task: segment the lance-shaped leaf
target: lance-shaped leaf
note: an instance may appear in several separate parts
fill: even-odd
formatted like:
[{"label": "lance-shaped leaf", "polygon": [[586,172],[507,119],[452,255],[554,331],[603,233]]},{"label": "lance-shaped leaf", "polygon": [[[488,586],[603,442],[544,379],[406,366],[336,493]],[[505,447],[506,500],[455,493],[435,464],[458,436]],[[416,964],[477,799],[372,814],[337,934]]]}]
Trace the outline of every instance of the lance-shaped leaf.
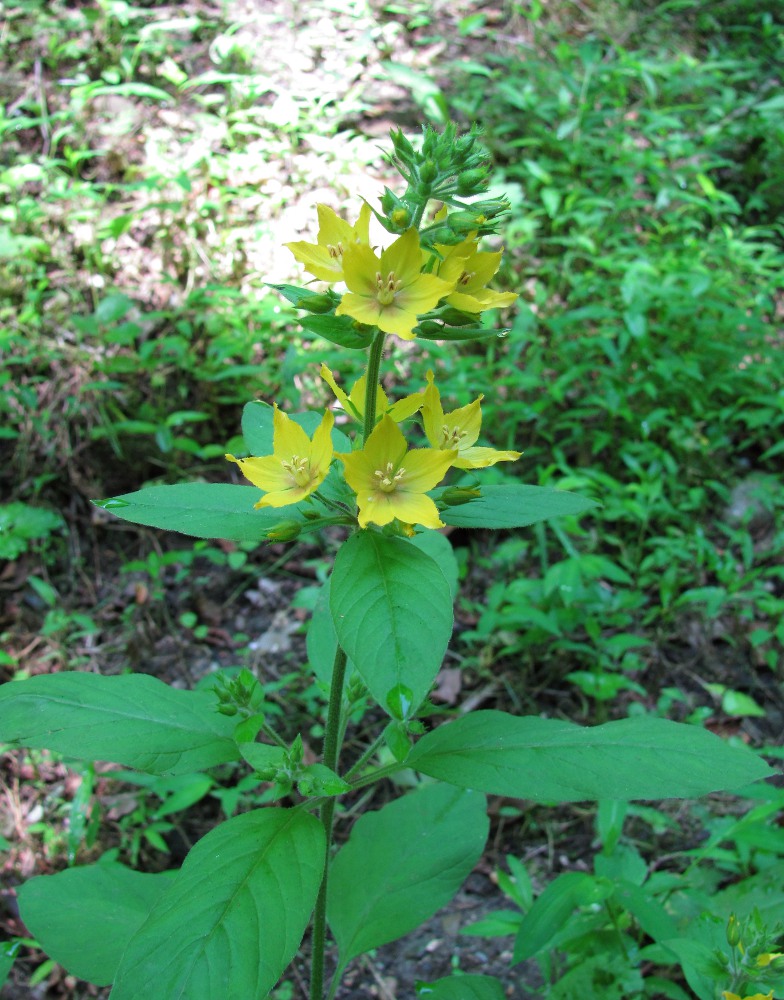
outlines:
[{"label": "lance-shaped leaf", "polygon": [[[329,598],[331,581],[329,578],[319,592],[308,628],[306,642],[309,663],[318,679],[329,689],[331,682],[338,641],[329,604]],[[345,673],[344,684],[347,682],[354,670],[353,664],[349,659]]]},{"label": "lance-shaped leaf", "polygon": [[25,924],[47,954],[73,975],[97,985],[107,985],[113,981],[124,949],[132,937],[144,922],[160,895],[171,883],[175,873],[148,874],[134,871],[115,862],[68,869],[57,874],[32,879],[19,888],[18,895],[21,914]]},{"label": "lance-shaped leaf", "polygon": [[73,672],[41,676],[7,684],[0,688],[0,743],[33,748],[46,748],[77,759],[109,761],[158,775],[186,774],[239,759],[239,753],[232,736],[236,722],[218,713],[212,693],[177,690],[148,675],[105,676]]},{"label": "lance-shaped leaf", "polygon": [[506,996],[502,982],[495,977],[483,975],[462,975],[445,977],[430,983],[416,982],[416,995],[431,1000],[505,1000]]},{"label": "lance-shaped leaf", "polygon": [[[541,487],[515,484],[481,486],[481,496],[461,505],[449,507],[441,512],[442,520],[447,524],[458,527],[494,529],[509,529],[525,526],[559,516],[580,514],[598,506],[597,502],[574,493]],[[430,494],[437,502],[442,490],[435,490]]]},{"label": "lance-shaped leaf", "polygon": [[124,952],[111,995],[112,1000],[137,1000],[144,997],[186,998],[190,1000],[247,1000],[266,996],[297,951],[315,902],[323,869],[325,849],[323,828],[316,818],[305,812],[287,809],[264,809],[237,816],[209,832],[190,852],[172,885],[160,896],[149,915]]},{"label": "lance-shaped leaf", "polygon": [[354,535],[342,546],[336,558],[330,585],[330,604],[338,640],[379,705],[397,719],[409,718],[424,699],[439,669],[452,629],[452,603],[449,585],[437,563],[423,551],[404,540],[365,530]]},{"label": "lance-shaped leaf", "polygon": [[328,920],[339,949],[341,969],[357,955],[407,934],[449,902],[482,854],[488,831],[485,796],[468,793],[440,784],[428,784],[386,805],[379,811],[364,814],[355,824],[348,842],[339,851],[330,870],[328,901]]},{"label": "lance-shaped leaf", "polygon": [[432,731],[415,744],[406,766],[458,786],[477,789],[492,794],[550,802],[613,799],[621,800],[694,797],[720,790],[730,790],[775,773],[747,748],[729,746],[717,736],[697,727],[655,718],[630,718],[586,729],[569,722],[533,717],[517,717],[498,711],[478,711]]},{"label": "lance-shaped leaf", "polygon": [[254,542],[265,540],[269,531],[285,520],[304,521],[296,506],[287,507],[284,511],[272,508],[254,510],[254,505],[261,495],[256,487],[227,483],[185,483],[150,487],[135,492],[96,502],[97,505],[126,521],[172,531],[199,538],[218,538],[237,541]]}]

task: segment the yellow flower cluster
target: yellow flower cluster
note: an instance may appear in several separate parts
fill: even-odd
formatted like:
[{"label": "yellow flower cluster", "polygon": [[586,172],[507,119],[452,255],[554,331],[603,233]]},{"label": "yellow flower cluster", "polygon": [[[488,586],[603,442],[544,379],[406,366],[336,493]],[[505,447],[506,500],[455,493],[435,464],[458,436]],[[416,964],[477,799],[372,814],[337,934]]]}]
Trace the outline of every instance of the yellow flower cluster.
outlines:
[{"label": "yellow flower cluster", "polygon": [[423,252],[418,231],[411,227],[378,255],[369,241],[370,208],[365,203],[353,227],[325,205],[318,205],[319,228],[316,245],[301,241],[285,244],[311,275],[330,283],[342,280],[347,287],[335,315],[347,315],[357,321],[408,340],[414,339],[418,318],[442,302],[469,314],[511,305],[517,294],[495,292],[485,287],[501,266],[502,251],[491,253],[479,251],[475,233],[455,246],[436,245],[434,253]]},{"label": "yellow flower cluster", "polygon": [[[397,519],[405,524],[436,528],[443,526],[437,507],[427,493],[441,482],[450,466],[466,469],[487,467],[501,461],[515,461],[521,453],[474,446],[481,429],[481,396],[468,405],[445,414],[432,372],[428,372],[428,387],[392,404],[379,385],[375,402],[380,419],[360,450],[333,454],[331,435],[334,418],[328,410],[312,437],[275,406],[273,421],[273,455],[240,459],[230,455],[225,456],[238,465],[246,479],[266,492],[255,507],[280,507],[299,502],[315,492],[327,476],[333,457],[343,463],[346,482],[356,494],[360,528],[372,523],[383,526]],[[331,371],[324,364],[320,372],[345,411],[358,422],[364,419],[366,378],[362,376],[347,393],[339,387]],[[397,423],[420,411],[429,447],[409,449]]]}]

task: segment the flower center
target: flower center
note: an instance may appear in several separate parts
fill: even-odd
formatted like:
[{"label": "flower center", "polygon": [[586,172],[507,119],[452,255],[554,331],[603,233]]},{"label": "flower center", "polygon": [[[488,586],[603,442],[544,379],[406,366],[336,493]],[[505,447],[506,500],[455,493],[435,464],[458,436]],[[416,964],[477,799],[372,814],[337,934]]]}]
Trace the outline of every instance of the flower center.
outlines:
[{"label": "flower center", "polygon": [[458,279],[457,284],[464,286],[468,285],[475,277],[477,273],[473,272],[463,271]]},{"label": "flower center", "polygon": [[282,460],[281,464],[284,470],[289,473],[295,485],[301,487],[308,485],[311,479],[311,475],[308,460],[294,454],[289,461]]},{"label": "flower center", "polygon": [[380,469],[374,472],[374,477],[377,481],[377,488],[386,493],[391,493],[395,491],[405,475],[405,469],[402,467],[395,472],[393,462],[388,462],[384,470]]},{"label": "flower center", "polygon": [[393,302],[396,294],[401,288],[401,281],[396,278],[394,271],[390,271],[385,279],[379,271],[376,275],[377,299],[380,305],[384,306],[389,305]]},{"label": "flower center", "polygon": [[336,245],[328,244],[326,248],[331,259],[340,259],[344,252],[343,244],[339,241]]},{"label": "flower center", "polygon": [[441,444],[440,446],[442,450],[459,450],[459,443],[465,437],[467,432],[461,430],[458,424],[451,428],[448,424],[444,424],[441,429]]}]

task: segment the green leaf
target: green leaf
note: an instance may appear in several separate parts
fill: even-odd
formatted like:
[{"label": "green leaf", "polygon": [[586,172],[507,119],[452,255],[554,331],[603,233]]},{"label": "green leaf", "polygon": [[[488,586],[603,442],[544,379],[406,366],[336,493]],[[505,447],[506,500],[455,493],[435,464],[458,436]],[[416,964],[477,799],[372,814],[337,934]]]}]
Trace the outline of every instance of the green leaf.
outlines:
[{"label": "green leaf", "polygon": [[506,995],[501,981],[494,977],[483,975],[463,975],[445,977],[430,983],[416,982],[417,997],[424,997],[430,1000],[505,1000]]},{"label": "green leaf", "polygon": [[124,951],[112,993],[112,1000],[138,1000],[143,997],[187,998],[191,1000],[247,1000],[266,996],[297,951],[316,899],[323,869],[325,849],[323,828],[316,818],[302,811],[281,808],[258,810],[235,817],[209,832],[190,852],[172,885],[160,896],[145,922]]},{"label": "green leaf", "polygon": [[[332,311],[340,301],[340,297],[329,290],[325,293],[318,293],[303,287],[286,284],[279,284],[267,283],[267,287],[275,289],[286,299],[298,308],[308,309],[313,302],[321,304],[326,300],[332,300]],[[326,304],[326,308],[313,309],[317,313],[326,313],[330,311],[330,307]]]},{"label": "green leaf", "polygon": [[436,530],[427,529],[415,535],[408,541],[427,554],[436,562],[446,578],[449,585],[453,602],[457,594],[459,570],[457,561],[452,546],[447,537]]},{"label": "green leaf", "polygon": [[[254,401],[244,405],[242,417],[242,434],[249,452],[252,456],[263,456],[273,454],[273,420],[274,408],[262,402]],[[302,427],[311,438],[322,420],[323,412],[306,411],[301,413],[287,414],[291,419]],[[352,447],[349,438],[341,431],[333,426],[331,437],[334,449],[340,452],[350,452]]]},{"label": "green leaf", "polygon": [[105,676],[71,672],[40,676],[4,685],[0,689],[0,743],[33,748],[46,748],[80,760],[115,762],[153,774],[168,775],[190,773],[239,759],[238,749],[232,738],[235,721],[218,713],[213,694],[175,689],[148,675]]},{"label": "green leaf", "polygon": [[507,335],[508,329],[500,330],[494,327],[468,326],[452,326],[444,324],[440,324],[435,321],[427,321],[424,327],[417,328],[417,339],[454,342],[458,341],[475,340],[502,339]]},{"label": "green leaf", "polygon": [[[525,526],[559,516],[580,514],[599,505],[596,501],[569,492],[540,487],[512,484],[481,486],[481,497],[460,505],[442,510],[441,516],[444,523],[458,527],[498,529],[507,529]],[[442,491],[438,490],[430,493],[437,501]]]},{"label": "green leaf", "polygon": [[147,917],[163,890],[171,884],[174,873],[149,874],[137,872],[116,863],[101,863],[96,865],[68,869],[57,874],[33,878],[18,889],[20,911],[25,924],[47,954],[73,975],[100,986],[113,982],[125,947]]},{"label": "green leaf", "polygon": [[300,317],[299,324],[305,331],[315,334],[323,339],[349,349],[366,349],[372,341],[372,331],[361,330],[351,318],[346,316],[323,315],[313,314]]},{"label": "green leaf", "polygon": [[489,827],[484,796],[432,783],[391,802],[378,811],[364,814],[355,824],[348,842],[339,851],[330,870],[327,919],[339,948],[341,969],[357,955],[407,934],[449,901],[482,855]]},{"label": "green leaf", "polygon": [[[331,682],[334,663],[338,642],[329,602],[330,598],[330,581],[329,578],[320,590],[307,631],[306,642],[309,663],[318,679],[329,689]],[[349,658],[346,668],[344,682],[348,681],[354,669],[353,664]]]},{"label": "green leaf", "polygon": [[379,705],[397,719],[410,718],[425,698],[441,664],[452,630],[452,603],[449,585],[441,570],[431,557],[407,541],[366,530],[353,535],[341,548],[336,558],[330,585],[330,604],[338,640]]},{"label": "green leaf", "polygon": [[517,717],[498,711],[477,711],[433,731],[416,743],[406,764],[421,772],[462,787],[475,788],[491,794],[549,802],[583,801],[610,798],[622,800],[695,797],[719,790],[731,790],[775,773],[747,748],[730,746],[713,734],[696,727],[648,717],[625,719],[586,729],[565,721],[528,717]]},{"label": "green leaf", "polygon": [[537,898],[529,911],[524,917],[517,934],[514,949],[514,963],[520,962],[537,954],[562,930],[576,907],[580,905],[593,905],[606,899],[613,893],[613,884],[609,880],[599,879],[587,873],[569,872],[558,876]]},{"label": "green leaf", "polygon": [[257,487],[226,483],[185,483],[180,484],[149,487],[135,492],[97,502],[99,506],[124,520],[201,538],[217,538],[247,542],[258,542],[265,539],[269,531],[285,520],[302,520],[297,507],[253,509],[262,494]]}]

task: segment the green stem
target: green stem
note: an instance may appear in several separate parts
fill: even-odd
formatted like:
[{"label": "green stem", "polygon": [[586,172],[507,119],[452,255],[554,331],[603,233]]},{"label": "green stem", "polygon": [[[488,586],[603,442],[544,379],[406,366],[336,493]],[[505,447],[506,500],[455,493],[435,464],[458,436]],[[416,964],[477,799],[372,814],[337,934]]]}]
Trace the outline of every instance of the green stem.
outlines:
[{"label": "green stem", "polygon": [[[325,833],[325,867],[314,913],[312,945],[310,1000],[323,1000],[324,964],[326,937],[326,912],[328,877],[332,838],[332,830],[336,798],[332,797],[323,804],[320,811],[320,817]],[[345,674],[347,659],[345,652],[338,645],[334,660],[323,752],[323,763],[334,772],[337,768],[340,746],[339,736]]]},{"label": "green stem", "polygon": [[358,790],[368,785],[372,784],[405,768],[405,762],[397,762],[381,767],[364,777],[359,778],[351,782],[352,791]]},{"label": "green stem", "polygon": [[355,774],[361,770],[364,766],[376,752],[379,747],[384,741],[384,733],[382,732],[367,748],[353,766],[343,776],[344,780],[349,781]]},{"label": "green stem", "polygon": [[377,330],[370,347],[368,356],[365,406],[364,417],[363,444],[367,439],[374,429],[376,420],[376,389],[379,383],[381,362],[383,354],[385,335],[383,331]]}]

